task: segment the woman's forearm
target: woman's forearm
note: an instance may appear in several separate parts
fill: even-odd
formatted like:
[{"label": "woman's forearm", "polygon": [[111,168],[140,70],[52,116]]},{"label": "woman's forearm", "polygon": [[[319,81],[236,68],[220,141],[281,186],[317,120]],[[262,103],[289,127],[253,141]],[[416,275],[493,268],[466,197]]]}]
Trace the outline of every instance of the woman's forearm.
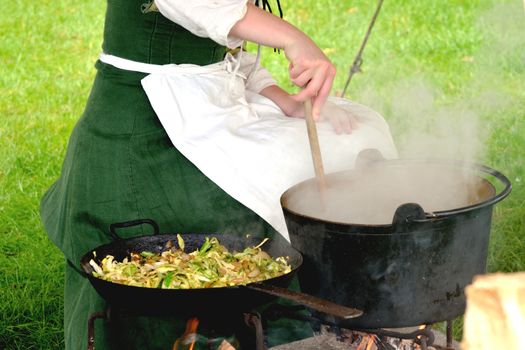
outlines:
[{"label": "woman's forearm", "polygon": [[273,101],[283,111],[285,115],[292,117],[304,117],[304,112],[302,103],[292,98],[293,97],[280,87],[276,85],[272,85],[267,87],[260,91],[261,95]]},{"label": "woman's forearm", "polygon": [[294,26],[278,17],[267,12],[248,2],[246,15],[233,26],[229,34],[236,37],[266,46],[283,49],[295,41],[301,39],[307,38],[307,36]]},{"label": "woman's forearm", "polygon": [[229,32],[230,36],[252,41],[267,46],[283,49],[286,57],[290,63],[289,70],[290,79],[296,85],[303,89],[295,96],[297,101],[305,101],[312,98],[314,118],[318,118],[322,106],[325,102],[332,86],[336,71],[334,66],[322,51],[310,38],[294,26],[278,17],[268,13],[249,3],[245,16],[236,23]]}]

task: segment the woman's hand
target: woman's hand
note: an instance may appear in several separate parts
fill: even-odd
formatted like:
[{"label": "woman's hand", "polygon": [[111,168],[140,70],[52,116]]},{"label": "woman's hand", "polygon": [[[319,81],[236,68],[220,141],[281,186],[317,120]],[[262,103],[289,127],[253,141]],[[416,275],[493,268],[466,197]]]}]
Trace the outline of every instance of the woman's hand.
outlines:
[{"label": "woman's hand", "polygon": [[322,51],[308,36],[289,23],[277,17],[258,8],[249,2],[245,16],[234,25],[228,35],[235,38],[240,38],[268,46],[283,49],[287,58],[290,62],[289,73],[292,82],[304,90],[293,96],[296,102],[303,102],[308,99],[312,99],[312,110],[315,121],[320,118],[321,108],[325,102],[331,90],[336,71],[334,66]]},{"label": "woman's hand", "polygon": [[290,62],[289,69],[289,74],[291,79],[294,84],[302,88],[302,91],[293,96],[295,100],[302,102],[312,99],[312,112],[315,120],[319,119],[321,110],[330,92],[336,73],[336,68],[321,50],[315,44],[311,39],[304,35],[298,35],[295,39],[291,41],[283,48],[286,56]]},{"label": "woman's hand", "polygon": [[[330,122],[337,135],[342,133],[349,134],[358,127],[357,117],[348,111],[329,101],[327,101],[321,109],[320,116],[317,121],[322,121],[326,120]],[[304,103],[297,100],[296,95],[291,95],[276,85],[272,85],[262,90],[260,94],[270,99],[280,107],[281,109],[287,116],[299,118],[305,118],[305,112]]]},{"label": "woman's hand", "polygon": [[329,101],[327,101],[323,106],[321,110],[321,120],[328,120],[331,124],[337,134],[345,133],[346,134],[350,134],[354,130],[358,128],[358,122],[356,117],[351,113],[345,109]]}]

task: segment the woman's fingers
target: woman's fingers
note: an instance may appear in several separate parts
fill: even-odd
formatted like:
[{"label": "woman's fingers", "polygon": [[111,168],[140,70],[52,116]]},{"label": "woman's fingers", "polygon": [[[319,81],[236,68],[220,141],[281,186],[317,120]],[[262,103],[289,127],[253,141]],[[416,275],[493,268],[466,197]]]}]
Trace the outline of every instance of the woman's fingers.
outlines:
[{"label": "woman's fingers", "polygon": [[291,80],[295,85],[299,87],[303,87],[308,84],[308,83],[312,78],[312,73],[314,73],[310,70],[305,70],[300,74],[295,77],[290,76]]},{"label": "woman's fingers", "polygon": [[348,118],[350,125],[351,130],[354,130],[358,128],[358,121],[356,117],[352,114],[349,113],[349,118]]},{"label": "woman's fingers", "polygon": [[286,57],[290,61],[289,72],[290,78],[294,84],[302,88],[300,92],[295,95],[296,100],[303,102],[312,98],[312,111],[314,119],[318,120],[321,108],[325,102],[331,89],[335,76],[336,70],[333,64],[323,52],[311,39],[304,35],[299,35],[284,48]]},{"label": "woman's fingers", "polygon": [[340,107],[333,103],[327,102],[322,109],[322,119],[329,121],[332,127],[336,134],[342,134],[340,133],[350,134],[354,130],[358,128],[358,122],[356,117],[352,113],[345,109]]},{"label": "woman's fingers", "polygon": [[291,71],[290,75],[292,82],[296,85],[304,89],[295,95],[296,99],[300,101],[305,101],[308,99],[312,99],[312,111],[315,120],[319,119],[320,111],[330,92],[335,76],[335,68],[328,62],[322,61],[315,65],[307,69],[303,69],[299,67],[294,68],[293,73]]},{"label": "woman's fingers", "polygon": [[353,128],[352,125],[352,120],[351,122],[352,116],[350,115],[346,115],[340,120],[341,128],[345,134],[349,134],[351,133]]},{"label": "woman's fingers", "polygon": [[339,118],[335,115],[330,115],[332,116],[328,116],[328,120],[329,120],[335,132],[335,133],[339,135],[343,131],[343,127],[341,123]]},{"label": "woman's fingers", "polygon": [[328,72],[327,76],[323,77],[324,79],[321,86],[313,100],[312,107],[312,111],[314,118],[318,119],[321,112],[321,109],[325,103],[327,99],[331,89],[335,75],[335,68],[332,72]]},{"label": "woman's fingers", "polygon": [[300,92],[296,94],[296,98],[300,101],[305,101],[309,99],[313,99],[317,97],[320,89],[323,83],[323,82],[318,75],[317,77],[313,76],[308,82]]},{"label": "woman's fingers", "polygon": [[289,66],[289,75],[292,80],[298,77],[306,71],[308,70],[308,67],[295,63],[297,64],[295,64],[291,62]]}]

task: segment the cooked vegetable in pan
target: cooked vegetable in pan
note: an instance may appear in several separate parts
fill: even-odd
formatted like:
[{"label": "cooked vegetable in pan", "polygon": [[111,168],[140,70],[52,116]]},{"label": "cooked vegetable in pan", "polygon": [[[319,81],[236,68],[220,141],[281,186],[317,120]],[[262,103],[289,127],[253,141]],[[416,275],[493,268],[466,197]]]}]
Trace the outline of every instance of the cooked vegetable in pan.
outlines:
[{"label": "cooked vegetable in pan", "polygon": [[217,238],[206,238],[199,250],[188,253],[184,252],[185,247],[183,237],[177,234],[177,241],[178,249],[170,240],[166,245],[167,250],[159,254],[145,251],[138,253],[132,253],[121,262],[116,261],[110,254],[103,258],[99,265],[92,258],[89,263],[94,269],[93,276],[112,282],[134,286],[153,288],[176,289],[207,288],[222,287],[247,284],[272,278],[291,272],[291,268],[284,257],[274,259],[261,249],[266,240],[257,246],[247,248],[240,252],[230,252],[221,244]]}]

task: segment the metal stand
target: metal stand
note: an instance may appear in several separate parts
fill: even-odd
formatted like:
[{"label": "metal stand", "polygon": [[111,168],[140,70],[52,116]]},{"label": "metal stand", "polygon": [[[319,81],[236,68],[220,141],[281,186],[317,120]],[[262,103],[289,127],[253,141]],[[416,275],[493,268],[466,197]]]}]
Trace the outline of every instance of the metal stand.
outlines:
[{"label": "metal stand", "polygon": [[[424,328],[406,333],[383,329],[370,329],[348,328],[348,330],[377,335],[379,337],[386,337],[410,340],[412,340],[420,346],[422,350],[427,350],[429,346],[434,346],[435,336],[432,330],[432,325],[426,325]],[[275,305],[264,313],[265,319],[274,320],[281,318],[286,318],[307,321],[313,323],[314,328],[320,328],[320,324],[328,326],[332,329],[339,339],[341,333],[336,330],[340,329],[347,329],[342,327],[335,322],[325,321],[327,320],[320,321],[317,317],[308,316],[300,312],[300,311],[305,308],[293,306]],[[452,327],[453,320],[449,320],[447,323],[447,348],[438,347],[439,349],[446,350],[456,350],[453,346]]]},{"label": "metal stand", "polygon": [[[426,350],[434,344],[435,337],[430,324],[423,328],[412,332],[406,333],[383,329],[350,329],[350,330],[386,337],[412,340],[420,346],[421,350]],[[264,317],[270,320],[275,320],[281,318],[286,318],[307,321],[311,322],[320,327],[321,324],[330,326],[338,338],[342,337],[341,329],[345,327],[340,327],[337,323],[324,321],[321,323],[319,319],[301,313],[302,307],[288,307],[280,305],[265,312]],[[255,334],[255,350],[268,350],[265,342],[264,331],[261,314],[252,312],[243,314],[245,325],[254,330]],[[88,320],[88,343],[87,350],[95,350],[95,322],[98,318],[110,321],[112,312],[110,306],[103,311],[95,312],[91,314]],[[447,350],[456,350],[453,346],[453,319],[446,321],[446,348],[438,347],[438,349]]]},{"label": "metal stand", "polygon": [[[246,332],[251,328],[255,333],[255,345],[249,345],[250,349],[254,346],[256,350],[267,350],[264,340],[264,331],[261,320],[260,314],[256,313],[246,313],[238,316],[244,316],[244,320],[238,318],[236,332],[236,337],[243,333],[246,338]],[[141,315],[128,310],[121,310],[119,309],[112,311],[111,307],[107,307],[104,311],[93,312],[88,319],[88,341],[87,350],[95,350],[95,321],[98,319],[103,319],[109,321],[113,320],[111,315],[118,318],[114,313],[119,312],[119,315],[123,314],[129,317]],[[243,324],[249,328],[240,328],[238,327]],[[249,338],[251,344],[253,338]],[[248,337],[254,337],[252,336],[248,335]]]},{"label": "metal stand", "polygon": [[447,320],[446,323],[446,350],[455,350],[453,346],[453,320]]},{"label": "metal stand", "polygon": [[88,320],[88,343],[87,350],[94,350],[95,348],[95,320],[98,318],[105,319],[109,319],[110,311],[109,307],[104,311],[96,312],[90,315],[89,319]]},{"label": "metal stand", "polygon": [[255,330],[256,338],[256,350],[268,350],[264,342],[264,333],[262,324],[261,319],[261,315],[258,313],[245,313],[244,318],[246,325],[247,325]]}]

